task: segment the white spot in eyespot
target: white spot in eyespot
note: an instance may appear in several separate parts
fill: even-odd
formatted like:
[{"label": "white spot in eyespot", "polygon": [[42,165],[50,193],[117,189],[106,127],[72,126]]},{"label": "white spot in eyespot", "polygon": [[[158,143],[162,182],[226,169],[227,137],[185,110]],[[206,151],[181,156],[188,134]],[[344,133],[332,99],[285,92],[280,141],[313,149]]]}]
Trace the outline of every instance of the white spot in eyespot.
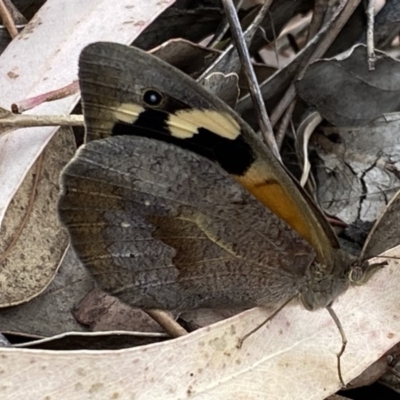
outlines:
[{"label": "white spot in eyespot", "polygon": [[122,222],[121,225],[122,228],[129,228],[131,225],[130,224],[126,222]]},{"label": "white spot in eyespot", "polygon": [[148,207],[152,204],[149,202],[151,201],[147,200],[145,202],[144,200],[144,205]]}]

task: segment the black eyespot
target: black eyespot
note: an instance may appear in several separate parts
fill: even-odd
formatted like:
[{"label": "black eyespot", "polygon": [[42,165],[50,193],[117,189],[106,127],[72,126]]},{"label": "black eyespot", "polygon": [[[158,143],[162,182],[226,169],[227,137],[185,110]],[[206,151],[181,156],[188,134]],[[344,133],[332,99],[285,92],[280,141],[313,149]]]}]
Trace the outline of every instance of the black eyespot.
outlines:
[{"label": "black eyespot", "polygon": [[143,99],[144,103],[150,107],[157,107],[162,103],[163,97],[161,93],[153,89],[147,89],[143,94]]}]

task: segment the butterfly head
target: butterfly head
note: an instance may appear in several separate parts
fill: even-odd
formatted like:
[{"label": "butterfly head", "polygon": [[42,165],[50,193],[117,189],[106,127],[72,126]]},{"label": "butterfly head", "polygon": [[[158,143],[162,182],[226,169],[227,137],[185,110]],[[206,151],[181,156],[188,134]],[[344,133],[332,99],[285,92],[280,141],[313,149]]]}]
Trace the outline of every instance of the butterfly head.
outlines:
[{"label": "butterfly head", "polygon": [[310,265],[307,276],[307,282],[302,288],[300,294],[300,299],[305,308],[311,311],[328,306],[341,294],[346,291],[350,284],[354,283],[354,279],[362,279],[363,274],[362,271],[354,272],[354,267],[352,266],[354,262],[354,257],[341,250],[336,250],[334,268],[327,274],[325,265],[316,260]]}]

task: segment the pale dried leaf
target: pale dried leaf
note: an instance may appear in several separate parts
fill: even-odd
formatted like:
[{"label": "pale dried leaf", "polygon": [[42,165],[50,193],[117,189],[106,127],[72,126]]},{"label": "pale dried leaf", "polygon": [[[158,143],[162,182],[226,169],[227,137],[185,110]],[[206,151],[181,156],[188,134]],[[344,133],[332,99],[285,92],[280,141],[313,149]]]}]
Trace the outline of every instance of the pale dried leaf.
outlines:
[{"label": "pale dried leaf", "polygon": [[75,142],[70,128],[60,129],[60,134],[54,137],[49,143],[45,151],[29,171],[7,210],[0,232],[0,280],[1,284],[0,299],[0,307],[6,307],[23,303],[36,296],[46,288],[52,279],[62,258],[68,242],[67,234],[60,224],[56,207],[59,191],[58,181],[61,171],[70,160],[74,153],[75,147]]},{"label": "pale dried leaf", "polygon": [[326,59],[320,60],[310,65],[304,78],[296,84],[298,94],[302,99],[315,108],[323,117],[335,126],[363,126],[384,114],[400,110],[400,63],[382,52],[376,51],[375,71],[368,70],[367,49],[365,45],[357,45],[348,52],[333,59]]},{"label": "pale dried leaf", "polygon": [[[308,312],[299,305],[291,305],[283,310],[269,324],[246,340],[241,349],[237,348],[238,339],[267,317],[264,309],[252,309],[234,317],[175,340],[121,351],[77,352],[64,352],[12,349],[0,349],[1,364],[0,387],[3,397],[32,399],[56,397],[66,399],[111,399],[174,399],[183,398],[223,400],[233,398],[238,399],[321,400],[337,391],[340,386],[337,373],[336,354],[341,349],[341,340],[336,327],[326,311]],[[400,292],[397,287],[400,277],[400,262],[393,260],[389,266],[380,271],[364,286],[350,289],[335,303],[334,308],[342,323],[348,339],[347,348],[342,358],[342,369],[345,381],[349,382],[400,340]],[[391,255],[400,255],[400,246],[390,251]]]},{"label": "pale dried leaf", "polygon": [[[151,0],[144,2],[133,2],[129,0],[110,1],[106,0],[70,0],[66,2],[55,0],[48,0],[20,35],[15,38],[0,58],[0,86],[2,90],[0,102],[1,107],[8,109],[12,103],[63,87],[77,78],[77,62],[80,51],[88,43],[101,40],[129,43],[133,41],[140,33],[157,15],[174,2],[174,0]],[[56,128],[31,128],[19,130],[0,138],[0,223],[11,200],[29,169],[40,154],[56,130]],[[31,112],[37,114],[65,114],[72,110],[78,99],[78,94],[58,101],[43,104]]]}]

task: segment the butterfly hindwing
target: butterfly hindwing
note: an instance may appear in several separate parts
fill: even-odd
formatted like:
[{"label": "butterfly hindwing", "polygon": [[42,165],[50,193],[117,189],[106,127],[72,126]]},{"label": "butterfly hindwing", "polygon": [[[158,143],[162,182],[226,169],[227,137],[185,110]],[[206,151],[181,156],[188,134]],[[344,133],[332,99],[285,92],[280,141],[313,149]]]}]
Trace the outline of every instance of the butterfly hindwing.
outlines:
[{"label": "butterfly hindwing", "polygon": [[60,217],[70,232],[71,242],[79,257],[104,289],[130,304],[144,308],[190,309],[201,307],[219,308],[236,306],[241,307],[261,305],[293,297],[304,283],[306,271],[315,256],[310,246],[282,221],[256,200],[214,163],[196,154],[166,143],[139,137],[120,136],[91,142],[79,150],[76,156],[63,173],[63,192],[59,204]]}]

